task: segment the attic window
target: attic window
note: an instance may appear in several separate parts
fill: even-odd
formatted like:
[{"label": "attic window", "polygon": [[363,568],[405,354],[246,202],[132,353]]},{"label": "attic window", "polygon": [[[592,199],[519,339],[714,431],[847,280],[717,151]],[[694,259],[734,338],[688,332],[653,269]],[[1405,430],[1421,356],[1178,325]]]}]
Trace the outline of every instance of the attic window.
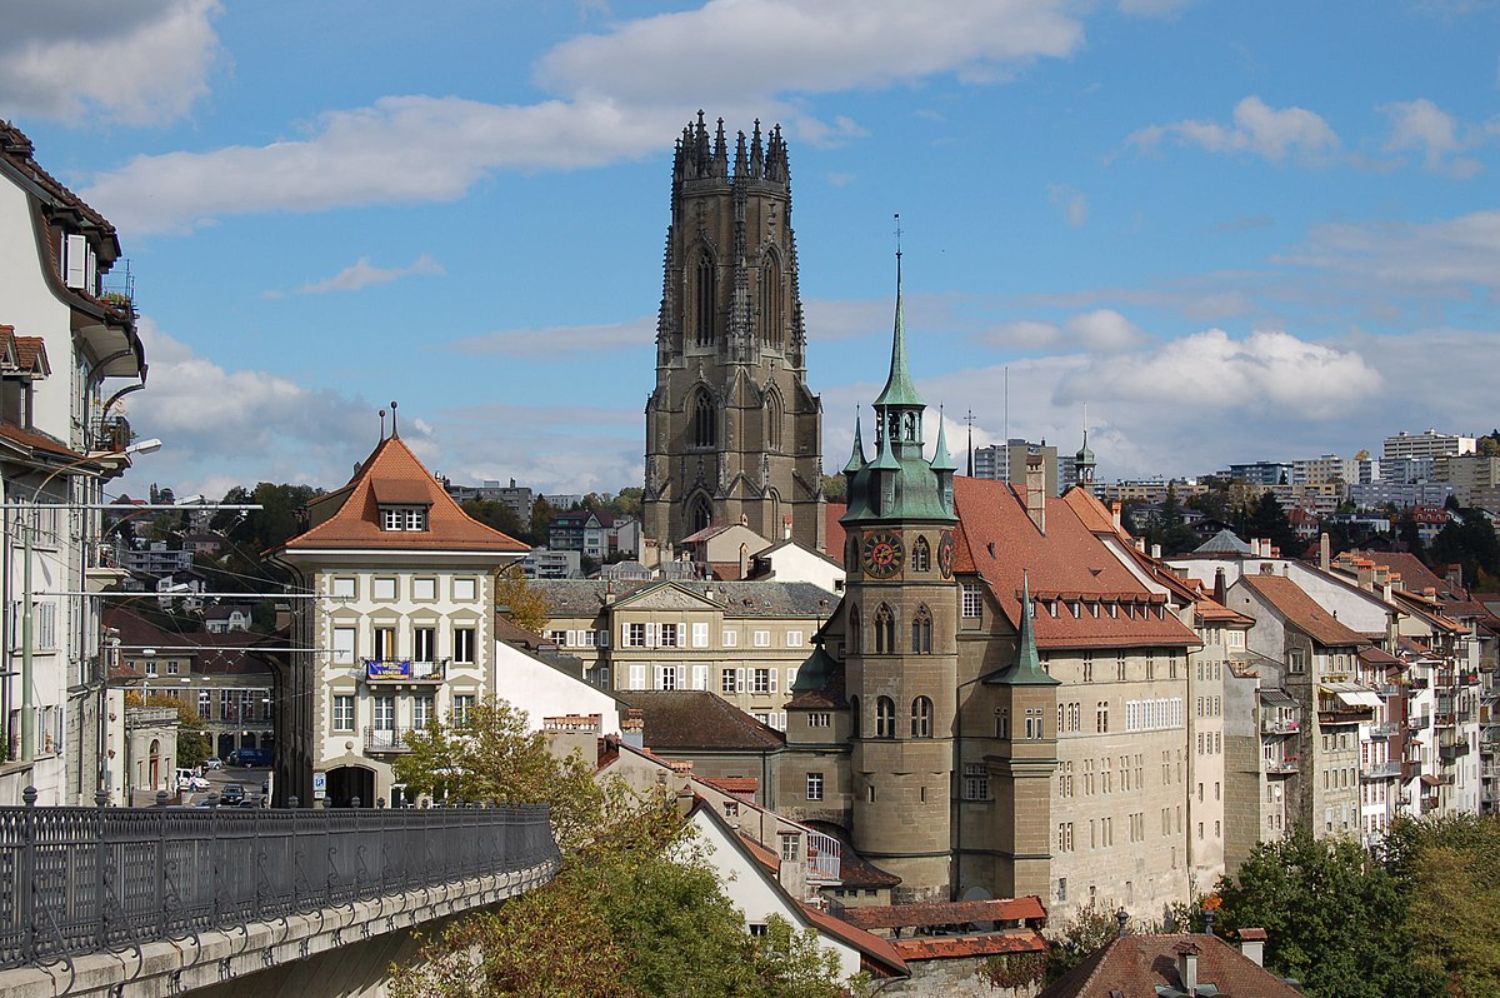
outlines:
[{"label": "attic window", "polygon": [[386,531],[425,531],[427,527],[427,509],[422,506],[380,506],[382,529]]}]

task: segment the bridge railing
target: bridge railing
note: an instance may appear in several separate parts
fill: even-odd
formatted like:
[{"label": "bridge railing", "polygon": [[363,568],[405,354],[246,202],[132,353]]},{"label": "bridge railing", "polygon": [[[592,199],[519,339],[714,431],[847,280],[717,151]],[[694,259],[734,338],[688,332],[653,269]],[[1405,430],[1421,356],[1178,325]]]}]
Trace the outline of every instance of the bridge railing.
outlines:
[{"label": "bridge railing", "polygon": [[0,807],[0,968],[61,960],[76,955],[256,921],[477,877],[531,869],[558,856],[545,805],[414,809],[279,809],[35,807],[35,791],[28,787],[25,807]]}]

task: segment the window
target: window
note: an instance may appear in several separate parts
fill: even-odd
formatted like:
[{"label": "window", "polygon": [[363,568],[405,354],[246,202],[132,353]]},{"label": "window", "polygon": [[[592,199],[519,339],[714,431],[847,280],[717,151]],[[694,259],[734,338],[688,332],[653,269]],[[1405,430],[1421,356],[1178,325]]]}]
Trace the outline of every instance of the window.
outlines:
[{"label": "window", "polygon": [[931,554],[929,544],[925,537],[919,536],[913,546],[911,564],[911,570],[918,572],[925,572],[930,571]]},{"label": "window", "polygon": [[804,638],[804,632],[799,630],[794,630],[786,632],[786,647],[802,647]]},{"label": "window", "polygon": [[145,660],[144,669],[145,675],[149,678],[155,678],[158,674],[158,668],[154,658],[149,658]]},{"label": "window", "polygon": [[930,654],[932,650],[932,617],[926,606],[921,606],[912,620],[911,651],[916,654]]},{"label": "window", "polygon": [[1090,683],[1094,681],[1094,677],[1093,670],[1094,666],[1093,659],[1093,653],[1090,651],[1084,653],[1082,668],[1082,678],[1084,683]]},{"label": "window", "polygon": [[396,579],[392,577],[381,577],[373,579],[372,595],[375,600],[396,600]]},{"label": "window", "polygon": [[436,649],[435,628],[430,626],[413,627],[413,660],[422,663],[431,663],[436,661]]},{"label": "window", "polygon": [[895,738],[895,711],[894,702],[890,697],[882,696],[877,699],[877,726],[876,737],[886,739]]},{"label": "window", "polygon": [[916,738],[931,738],[933,734],[933,703],[927,696],[919,696],[913,700],[911,718],[911,737]]},{"label": "window", "polygon": [[1124,654],[1117,654],[1116,661],[1116,673],[1117,681],[1125,681],[1126,677],[1126,658]]},{"label": "window", "polygon": [[460,664],[474,664],[475,636],[475,629],[471,627],[455,627],[453,633],[453,662]]},{"label": "window", "polygon": [[693,623],[691,632],[692,644],[693,648],[704,648],[708,647],[709,641],[709,627],[708,623],[698,622],[700,623]]},{"label": "window", "polygon": [[1058,902],[1067,902],[1067,878],[1063,877],[1057,879],[1057,888],[1056,892]]},{"label": "window", "polygon": [[373,727],[379,731],[393,731],[395,727],[395,698],[391,696],[379,696],[372,699]]},{"label": "window", "polygon": [[643,664],[629,664],[628,683],[628,689],[635,690],[642,690],[647,688],[646,683],[647,676],[646,671],[646,666]]},{"label": "window", "polygon": [[453,580],[453,597],[455,601],[474,601],[477,597],[476,579],[471,578],[458,578]]},{"label": "window", "polygon": [[1306,669],[1304,650],[1298,649],[1294,649],[1288,652],[1288,668],[1291,673],[1298,674],[1305,673]]},{"label": "window", "polygon": [[851,605],[848,616],[848,625],[846,639],[848,653],[858,655],[862,650],[862,633],[861,616],[857,606]]},{"label": "window", "polygon": [[895,652],[895,615],[887,604],[882,603],[877,609],[874,621],[875,639],[875,654],[886,654]]},{"label": "window", "polygon": [[697,346],[712,346],[714,341],[715,312],[717,299],[716,290],[716,268],[713,260],[706,249],[699,253],[694,281],[695,325],[695,341]]},{"label": "window", "polygon": [[683,666],[677,665],[658,665],[655,669],[655,689],[662,690],[677,690],[683,688]]},{"label": "window", "polygon": [[768,668],[754,668],[751,672],[751,693],[765,695],[774,691],[773,677],[775,670]]},{"label": "window", "polygon": [[1109,733],[1109,703],[1106,701],[1099,701],[1096,705],[1096,733]]},{"label": "window", "polygon": [[659,625],[659,647],[678,647],[678,625],[675,623],[663,623]]},{"label": "window", "polygon": [[333,630],[333,665],[355,665],[356,653],[356,629],[352,627],[336,626]]},{"label": "window", "polygon": [[333,580],[332,591],[332,596],[340,598],[354,598],[356,595],[356,580],[352,577],[338,577]]},{"label": "window", "polygon": [[737,647],[738,632],[733,630],[725,630],[722,634],[722,645],[727,648]]},{"label": "window", "polygon": [[[332,709],[332,729],[336,732],[353,732],[355,728],[355,697],[351,695],[334,695]],[[205,690],[200,696],[200,700],[208,695]]]},{"label": "window", "polygon": [[759,279],[759,313],[762,344],[779,349],[782,345],[782,309],[783,293],[781,272],[778,260],[773,253],[768,253],[761,265]]},{"label": "window", "polygon": [[721,692],[725,694],[733,694],[738,691],[737,670],[731,668],[727,668],[722,671],[721,678]]},{"label": "window", "polygon": [[452,716],[452,724],[456,727],[467,727],[471,721],[476,699],[474,695],[455,695],[453,699]]},{"label": "window", "polygon": [[872,781],[866,788],[867,801],[870,803],[874,803],[876,799],[876,787]]},{"label": "window", "polygon": [[646,625],[642,623],[630,623],[625,625],[625,647],[640,648],[646,646]]},{"label": "window", "polygon": [[753,643],[754,647],[770,647],[770,632],[765,630],[757,630],[753,632]]},{"label": "window", "polygon": [[781,833],[780,838],[780,854],[782,862],[797,862],[800,858],[800,833]]},{"label": "window", "polygon": [[436,579],[428,577],[420,577],[412,579],[412,599],[430,601],[436,599]]},{"label": "window", "polygon": [[1025,737],[1029,740],[1040,740],[1045,738],[1043,712],[1040,708],[1027,708],[1025,719]]},{"label": "window", "polygon": [[417,730],[426,730],[432,722],[434,715],[434,698],[430,695],[414,696],[412,707],[413,728]]},{"label": "window", "polygon": [[396,629],[391,626],[378,626],[373,629],[373,653],[375,661],[394,661],[396,657]]},{"label": "window", "polygon": [[982,593],[979,585],[972,583],[964,583],[962,587],[962,617],[969,619],[976,619],[982,616]]},{"label": "window", "polygon": [[861,720],[860,702],[857,696],[849,696],[851,727],[851,737],[857,738],[860,737],[862,725]]},{"label": "window", "polygon": [[1009,713],[1008,708],[996,708],[995,713],[995,719],[996,737],[1000,739],[1009,739],[1010,735],[1009,722]]},{"label": "window", "polygon": [[963,799],[970,801],[989,801],[989,786],[987,769],[984,763],[965,763],[963,769]]},{"label": "window", "polygon": [[716,414],[712,399],[706,389],[698,393],[694,409],[693,442],[696,447],[714,447],[717,441]]},{"label": "window", "polygon": [[[175,660],[167,661],[166,670],[167,675],[172,676],[178,675],[180,671],[180,666],[179,662]],[[173,695],[175,696],[176,691],[172,691]]]}]

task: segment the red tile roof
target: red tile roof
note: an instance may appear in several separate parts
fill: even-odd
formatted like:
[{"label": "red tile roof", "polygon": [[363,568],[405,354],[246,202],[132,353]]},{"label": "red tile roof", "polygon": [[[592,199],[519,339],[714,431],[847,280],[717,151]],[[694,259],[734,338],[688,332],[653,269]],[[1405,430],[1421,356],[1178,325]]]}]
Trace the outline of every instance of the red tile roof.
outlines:
[{"label": "red tile roof", "polygon": [[[1071,600],[1161,604],[1162,598],[1140,583],[1077,512],[1091,508],[1081,499],[1049,497],[1046,501],[1046,533],[1039,531],[1026,511],[1024,487],[1001,482],[960,477],[955,479],[955,498],[960,521],[956,536],[955,573],[978,573],[1013,626],[1018,626],[1024,573],[1028,573],[1032,594]],[[1168,612],[1158,616],[1154,608],[1148,613],[1110,615],[1104,608],[1096,619],[1087,609],[1076,619],[1066,606],[1054,617],[1043,608],[1034,619],[1037,645],[1044,649],[1102,647],[1188,647],[1202,644],[1193,631]]]},{"label": "red tile roof", "polygon": [[[522,553],[528,546],[469,517],[400,438],[392,435],[381,442],[341,492],[346,492],[343,502],[326,520],[286,542],[281,550],[332,548],[347,549],[380,548],[404,550],[456,550]],[[424,503],[429,505],[427,531],[386,531],[381,528],[379,509],[382,500],[402,504]],[[401,496],[400,500],[382,498],[392,494]]]},{"label": "red tile roof", "polygon": [[754,777],[734,776],[726,777],[700,777],[700,781],[731,795],[748,795],[752,796],[759,790],[759,779]]},{"label": "red tile roof", "polygon": [[24,447],[73,460],[83,459],[83,455],[72,449],[55,437],[37,430],[24,428],[13,424],[0,422],[0,436]]},{"label": "red tile roof", "polygon": [[986,956],[1009,953],[1046,952],[1047,943],[1040,933],[1034,930],[1024,929],[977,935],[920,937],[891,940],[891,945],[903,959],[910,961]]},{"label": "red tile roof", "polygon": [[825,506],[825,544],[824,553],[837,560],[842,564],[842,559],[846,541],[846,532],[840,520],[847,511],[847,503],[827,502]]},{"label": "red tile roof", "polygon": [[1369,639],[1340,622],[1325,610],[1292,580],[1286,576],[1247,574],[1241,576],[1241,582],[1259,594],[1288,622],[1319,643],[1326,646],[1369,645]]},{"label": "red tile roof", "polygon": [[1114,998],[1118,996],[1155,998],[1157,986],[1183,989],[1178,972],[1178,947],[1189,942],[1198,949],[1197,970],[1198,985],[1213,984],[1221,995],[1263,998],[1298,998],[1301,993],[1247,957],[1223,939],[1206,934],[1126,935],[1112,940],[1042,991],[1037,998]]},{"label": "red tile roof", "polygon": [[868,959],[877,965],[873,968],[885,976],[907,976],[908,970],[901,955],[890,942],[849,924],[820,910],[805,904],[800,904],[803,914],[819,931],[836,938],[857,949]]},{"label": "red tile roof", "polygon": [[952,902],[940,902],[856,907],[847,909],[843,917],[852,924],[867,929],[917,928],[983,922],[1045,920],[1047,915],[1039,897],[1033,895],[1015,899],[988,899]]}]

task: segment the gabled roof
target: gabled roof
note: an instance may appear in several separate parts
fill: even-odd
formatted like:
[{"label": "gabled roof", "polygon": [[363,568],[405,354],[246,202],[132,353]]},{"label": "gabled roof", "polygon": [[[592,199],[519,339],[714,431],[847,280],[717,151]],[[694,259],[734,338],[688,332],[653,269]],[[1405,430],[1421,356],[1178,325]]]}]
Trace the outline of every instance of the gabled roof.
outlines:
[{"label": "gabled roof", "polygon": [[1258,594],[1286,621],[1320,644],[1327,646],[1364,646],[1370,644],[1369,639],[1345,625],[1325,610],[1294,581],[1286,576],[1247,574],[1241,576],[1237,584],[1242,583]]},{"label": "gabled roof", "polygon": [[1038,998],[1117,998],[1117,996],[1155,998],[1160,987],[1183,990],[1178,971],[1178,948],[1189,943],[1197,950],[1197,976],[1200,988],[1212,983],[1220,994],[1237,998],[1300,998],[1302,993],[1248,958],[1223,939],[1207,934],[1177,934],[1169,935],[1129,935],[1116,937],[1041,992]]},{"label": "gabled roof", "polygon": [[1253,553],[1251,545],[1241,539],[1232,531],[1226,528],[1221,530],[1194,549],[1194,553],[1225,553],[1249,555]]},{"label": "gabled roof", "polygon": [[44,337],[35,336],[17,336],[12,325],[0,325],[0,357],[3,357],[5,366],[14,365],[14,369],[21,374],[36,378],[44,378],[50,375],[50,363],[47,356]]},{"label": "gabled roof", "polygon": [[709,691],[617,691],[617,699],[626,706],[640,708],[644,716],[644,744],[653,752],[674,755],[695,751],[725,751],[756,752],[777,751],[785,747],[785,736]]},{"label": "gabled roof", "polygon": [[1047,913],[1038,896],[1031,895],[1014,899],[987,899],[952,902],[933,902],[895,905],[871,905],[847,908],[843,916],[846,921],[865,929],[923,928],[981,922],[1015,922],[1046,919]]},{"label": "gabled roof", "polygon": [[1082,500],[1052,497],[1045,498],[1046,532],[1039,531],[1026,510],[1024,487],[997,481],[958,477],[954,481],[959,522],[955,538],[955,573],[980,575],[1012,627],[1020,628],[1022,586],[1028,574],[1032,596],[1042,602],[1110,601],[1153,606],[1149,613],[1108,615],[1085,612],[1075,619],[1069,605],[1054,617],[1044,607],[1033,619],[1036,643],[1042,649],[1104,647],[1188,647],[1202,644],[1194,632],[1169,612],[1156,615],[1161,599],[1141,582],[1077,513]]},{"label": "gabled roof", "polygon": [[[401,439],[394,435],[381,441],[344,488],[342,503],[324,521],[286,542],[278,551],[294,552],[300,549],[365,549],[482,551],[500,553],[524,553],[528,546],[469,517]],[[427,531],[386,531],[381,528],[379,509],[382,503],[428,504]],[[385,497],[400,496],[399,500]]]},{"label": "gabled roof", "polygon": [[682,590],[697,598],[710,600],[730,619],[796,617],[822,619],[832,614],[838,599],[817,585],[802,582],[756,581],[694,581],[660,580],[637,581],[625,580],[539,579],[530,581],[530,588],[546,597],[552,617],[594,617],[610,605],[608,598],[614,596],[613,605],[622,605],[636,598],[644,599],[648,590],[671,589]]}]

